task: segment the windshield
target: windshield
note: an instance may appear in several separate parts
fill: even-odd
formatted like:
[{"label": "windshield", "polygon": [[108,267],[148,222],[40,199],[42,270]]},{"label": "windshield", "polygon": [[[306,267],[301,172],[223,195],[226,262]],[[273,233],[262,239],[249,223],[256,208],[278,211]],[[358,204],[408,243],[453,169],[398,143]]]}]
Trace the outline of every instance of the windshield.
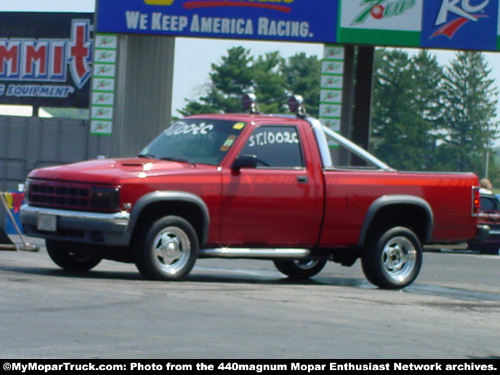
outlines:
[{"label": "windshield", "polygon": [[149,144],[138,156],[159,159],[181,161],[205,164],[218,165],[237,138],[241,131],[245,127],[245,122],[239,122],[222,120],[200,119],[183,119],[174,123]]}]

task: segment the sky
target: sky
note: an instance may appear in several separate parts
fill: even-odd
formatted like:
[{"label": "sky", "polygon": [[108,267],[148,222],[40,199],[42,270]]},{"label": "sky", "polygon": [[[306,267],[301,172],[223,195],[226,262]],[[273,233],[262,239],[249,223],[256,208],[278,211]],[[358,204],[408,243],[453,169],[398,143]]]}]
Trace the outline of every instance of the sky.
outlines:
[{"label": "sky", "polygon": [[[323,55],[323,44],[269,42],[238,40],[225,40],[185,38],[176,38],[175,46],[173,94],[173,115],[180,115],[174,110],[181,109],[185,104],[185,98],[195,98],[204,84],[208,83],[212,63],[219,63],[222,57],[226,55],[229,48],[236,46],[242,46],[247,49],[251,50],[252,55],[256,56],[273,51],[279,51],[281,56],[286,58],[300,52],[304,52],[308,55],[317,55],[320,59]],[[0,0],[0,11],[26,11],[93,12],[95,8],[95,0]],[[492,71],[491,78],[495,79],[496,87],[500,89],[500,53],[489,53],[484,53],[489,67]],[[447,51],[437,50],[431,52],[436,55],[440,64],[444,65],[455,56],[455,51]],[[193,58],[194,53],[204,58]],[[497,110],[500,119],[500,106]]]}]

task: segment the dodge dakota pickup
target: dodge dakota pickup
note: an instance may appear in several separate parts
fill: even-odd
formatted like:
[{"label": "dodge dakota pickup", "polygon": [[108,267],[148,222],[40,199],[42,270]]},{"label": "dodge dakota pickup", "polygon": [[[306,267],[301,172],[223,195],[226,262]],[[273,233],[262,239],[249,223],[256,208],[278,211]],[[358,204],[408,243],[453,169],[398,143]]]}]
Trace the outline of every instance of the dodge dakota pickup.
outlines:
[{"label": "dodge dakota pickup", "polygon": [[[360,258],[364,274],[370,282],[378,287],[392,289],[402,288],[412,283],[422,267],[423,244],[462,242],[487,233],[488,228],[478,226],[479,198],[478,177],[471,173],[421,173],[396,171],[369,153],[307,115],[299,99],[293,98],[289,103],[296,115],[263,115],[256,113],[195,115],[174,122],[135,157],[87,161],[33,170],[27,178],[26,202],[20,211],[25,234],[45,238],[48,254],[57,265],[67,270],[89,270],[105,259],[134,263],[145,277],[160,280],[180,280],[189,274],[199,257],[271,259],[279,271],[291,278],[309,278],[319,273],[329,260],[350,267]],[[341,165],[335,160],[362,160],[361,166]],[[347,159],[338,156],[345,152],[351,153]]]}]

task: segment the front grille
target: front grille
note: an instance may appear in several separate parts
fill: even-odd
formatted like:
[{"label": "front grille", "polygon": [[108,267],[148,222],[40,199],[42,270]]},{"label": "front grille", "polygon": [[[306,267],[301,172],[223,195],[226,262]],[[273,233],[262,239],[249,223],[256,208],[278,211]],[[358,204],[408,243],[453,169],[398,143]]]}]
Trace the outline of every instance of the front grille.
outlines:
[{"label": "front grille", "polygon": [[46,181],[43,182],[31,181],[29,188],[29,193],[28,198],[31,205],[38,206],[49,207],[63,209],[90,209],[90,186],[83,184]]}]

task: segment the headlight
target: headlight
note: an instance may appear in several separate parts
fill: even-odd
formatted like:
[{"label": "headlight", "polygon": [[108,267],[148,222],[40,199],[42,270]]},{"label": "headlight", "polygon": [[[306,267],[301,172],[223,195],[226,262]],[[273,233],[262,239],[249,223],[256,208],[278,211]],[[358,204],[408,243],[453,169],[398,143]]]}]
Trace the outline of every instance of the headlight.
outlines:
[{"label": "headlight", "polygon": [[94,209],[100,210],[111,211],[119,211],[119,188],[97,187],[92,187],[90,190],[90,207]]}]

